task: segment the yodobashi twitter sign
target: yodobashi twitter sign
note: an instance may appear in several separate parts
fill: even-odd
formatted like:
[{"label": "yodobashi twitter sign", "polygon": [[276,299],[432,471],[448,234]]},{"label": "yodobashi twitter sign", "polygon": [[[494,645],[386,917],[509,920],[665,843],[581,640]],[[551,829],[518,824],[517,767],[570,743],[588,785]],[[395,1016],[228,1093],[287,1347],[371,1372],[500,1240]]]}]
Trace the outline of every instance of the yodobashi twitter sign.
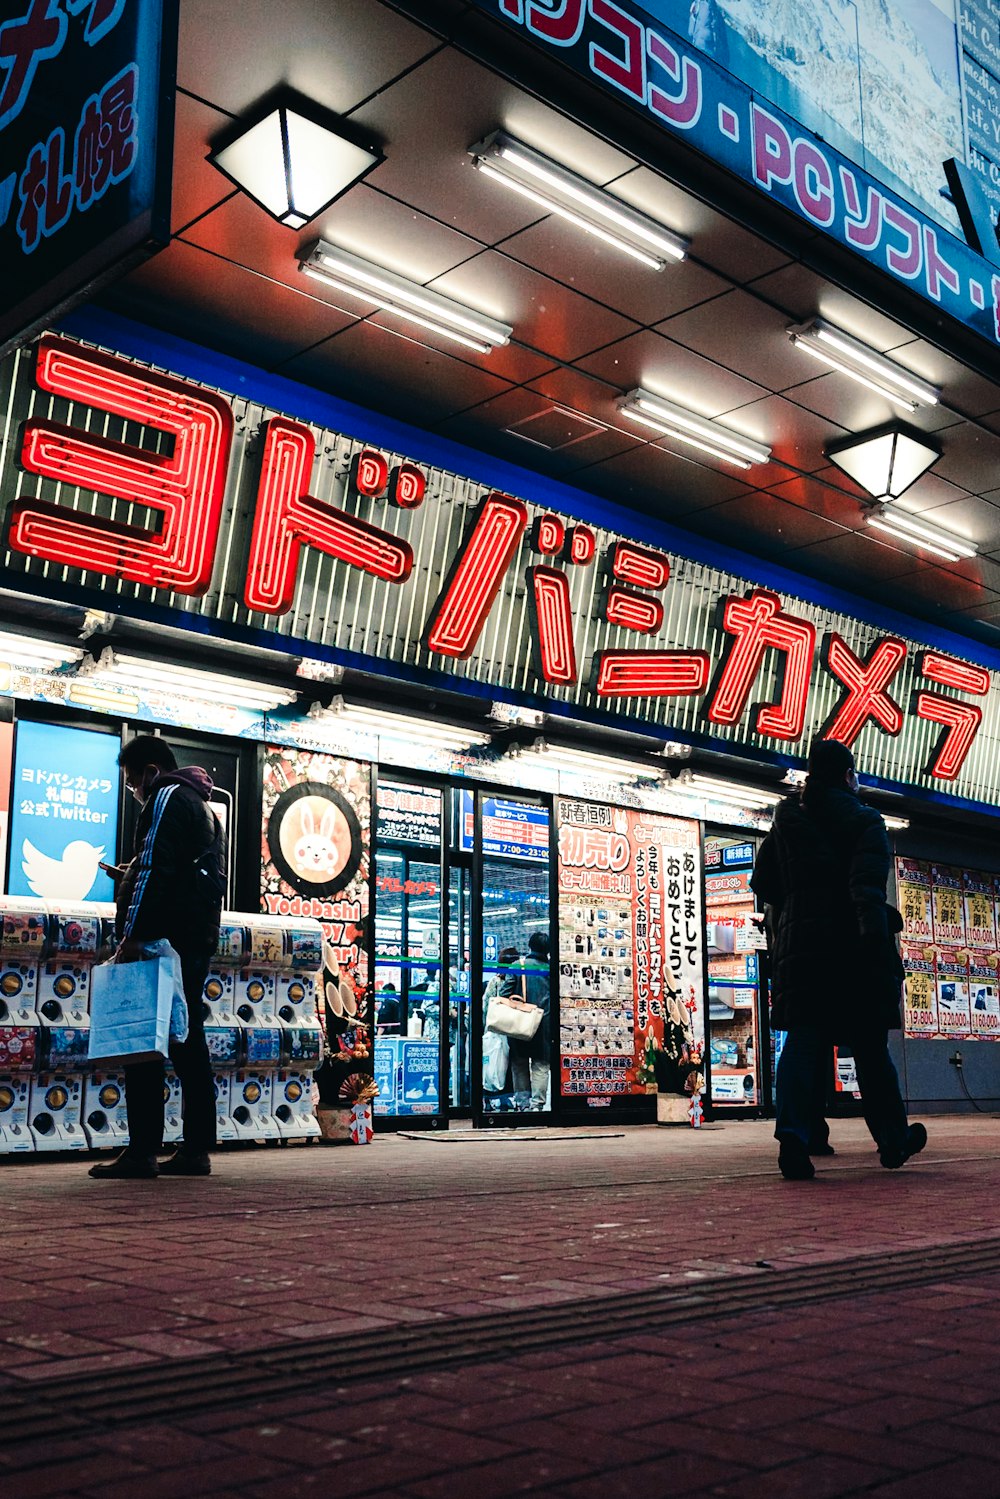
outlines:
[{"label": "yodobashi twitter sign", "polygon": [[100,861],[115,862],[118,803],[117,736],[94,731],[28,722],[17,724],[11,804],[11,834],[8,883],[8,894],[58,900],[112,900],[113,888],[110,878],[98,867]]}]

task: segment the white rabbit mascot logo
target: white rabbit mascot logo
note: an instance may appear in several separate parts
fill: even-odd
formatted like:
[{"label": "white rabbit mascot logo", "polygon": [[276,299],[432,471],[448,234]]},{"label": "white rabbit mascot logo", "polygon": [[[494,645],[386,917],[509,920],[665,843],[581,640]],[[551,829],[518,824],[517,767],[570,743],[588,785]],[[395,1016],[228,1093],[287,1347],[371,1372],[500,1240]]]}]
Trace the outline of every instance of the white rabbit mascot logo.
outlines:
[{"label": "white rabbit mascot logo", "polygon": [[356,811],[336,789],[317,782],[302,782],[280,795],[272,812],[267,832],[268,846],[281,877],[301,894],[319,897],[331,895],[347,886],[359,868],[362,854],[361,831]]}]

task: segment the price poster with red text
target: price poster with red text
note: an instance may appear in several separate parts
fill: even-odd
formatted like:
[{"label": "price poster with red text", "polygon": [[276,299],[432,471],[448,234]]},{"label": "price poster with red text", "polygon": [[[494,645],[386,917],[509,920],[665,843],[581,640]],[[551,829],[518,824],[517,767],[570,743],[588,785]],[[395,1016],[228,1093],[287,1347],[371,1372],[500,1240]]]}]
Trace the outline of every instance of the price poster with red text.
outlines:
[{"label": "price poster with red text", "polygon": [[918,861],[899,858],[896,862],[897,901],[903,920],[903,940],[913,942],[931,942],[933,938],[930,871],[928,866]]},{"label": "price poster with red text", "polygon": [[964,908],[963,874],[961,870],[947,866],[931,865],[931,896],[935,946],[941,947],[962,947],[966,942]]},{"label": "price poster with red text", "polygon": [[1000,988],[998,984],[998,954],[970,951],[968,961],[969,995],[972,1036],[978,1039],[1000,1040]]},{"label": "price poster with red text", "polygon": [[994,952],[997,947],[997,934],[994,904],[994,882],[992,876],[983,872],[964,870],[963,875],[966,936],[969,948],[982,952]]},{"label": "price poster with red text", "polygon": [[901,946],[901,955],[905,972],[904,987],[904,1032],[910,1036],[936,1036],[939,1032],[934,948],[928,945],[904,941]]},{"label": "price poster with red text", "polygon": [[703,919],[699,857],[699,831],[697,822],[560,797],[557,801],[558,847],[561,1090],[565,1098],[632,1096],[655,1090],[654,1052],[677,1053],[681,1066],[689,1055],[702,1056],[705,1042],[704,980],[702,959]]}]

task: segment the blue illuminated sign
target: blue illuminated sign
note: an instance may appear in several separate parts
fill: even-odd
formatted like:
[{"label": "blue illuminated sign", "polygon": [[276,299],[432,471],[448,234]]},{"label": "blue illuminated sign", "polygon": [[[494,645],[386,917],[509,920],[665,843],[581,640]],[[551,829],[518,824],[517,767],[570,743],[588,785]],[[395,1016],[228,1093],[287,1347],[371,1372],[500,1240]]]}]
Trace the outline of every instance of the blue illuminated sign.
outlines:
[{"label": "blue illuminated sign", "polygon": [[17,727],[11,802],[8,894],[56,901],[113,900],[112,880],[99,868],[100,861],[115,863],[120,774],[116,762],[120,744],[117,736],[94,731],[22,721]]}]

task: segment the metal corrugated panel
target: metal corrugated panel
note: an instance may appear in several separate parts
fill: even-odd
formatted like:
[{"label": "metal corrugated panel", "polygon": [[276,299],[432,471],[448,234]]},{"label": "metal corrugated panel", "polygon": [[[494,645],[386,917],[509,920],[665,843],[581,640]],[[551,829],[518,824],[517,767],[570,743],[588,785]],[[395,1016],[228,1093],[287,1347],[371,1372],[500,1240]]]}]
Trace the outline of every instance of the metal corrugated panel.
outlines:
[{"label": "metal corrugated panel", "polygon": [[[589,687],[594,654],[608,648],[704,649],[717,668],[730,640],[721,627],[721,604],[727,596],[748,594],[753,582],[673,555],[662,629],[653,637],[633,635],[601,618],[604,572],[602,555],[617,535],[595,527],[599,549],[594,564],[568,568],[580,678],[574,687],[548,688],[534,676],[525,568],[538,559],[523,539],[471,659],[462,663],[429,653],[421,638],[484,489],[471,479],[441,470],[427,470],[427,495],[420,509],[408,511],[352,493],[348,480],[352,458],[364,445],[335,431],[313,428],[318,450],[310,490],[316,498],[407,539],[414,552],[413,574],[403,586],[374,579],[311,548],[303,549],[292,607],[281,618],[248,611],[242,599],[263,423],[276,412],[231,396],[236,421],[225,508],[211,589],[199,600],[171,592],[166,600],[180,618],[198,616],[217,625],[220,635],[237,626],[269,631],[289,646],[315,644],[360,655],[378,663],[444,672],[479,684],[535,696],[678,733],[705,734],[735,745],[788,751],[795,746],[755,734],[756,705],[772,701],[780,688],[781,655],[769,651],[743,718],[731,728],[707,724],[704,698],[598,701]],[[140,505],[25,474],[17,464],[20,423],[32,415],[157,451],[170,439],[94,409],[77,406],[34,389],[31,352],[21,351],[0,367],[0,481],[5,507],[20,496],[38,496],[75,512],[133,524],[153,525],[156,513]],[[910,641],[911,650],[891,689],[906,714],[903,732],[894,740],[870,724],[855,747],[865,773],[983,801],[994,801],[1000,781],[997,747],[1000,701],[995,685],[983,700],[983,726],[957,780],[944,786],[927,775],[926,766],[943,731],[910,711],[918,680],[919,643]],[[9,549],[3,555],[6,585],[23,588],[34,577],[53,587],[73,585],[94,590],[97,605],[111,594],[118,610],[165,603],[163,594],[147,587],[26,557]],[[787,610],[812,620],[821,638],[836,630],[862,658],[880,637],[880,630],[854,618],[787,597]],[[803,743],[808,743],[830,718],[844,693],[816,650]],[[390,464],[408,460],[406,454],[390,454]],[[531,520],[543,511],[528,504]]]}]

